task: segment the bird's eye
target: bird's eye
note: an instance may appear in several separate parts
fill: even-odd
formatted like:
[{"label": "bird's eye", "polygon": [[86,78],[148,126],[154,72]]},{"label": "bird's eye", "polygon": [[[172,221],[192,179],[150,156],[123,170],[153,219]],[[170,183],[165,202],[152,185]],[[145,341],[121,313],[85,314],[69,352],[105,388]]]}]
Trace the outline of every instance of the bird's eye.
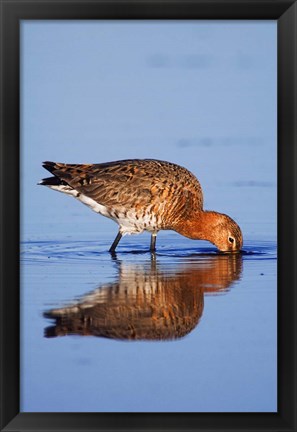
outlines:
[{"label": "bird's eye", "polygon": [[230,243],[234,243],[234,238],[230,237],[229,236],[228,240]]}]

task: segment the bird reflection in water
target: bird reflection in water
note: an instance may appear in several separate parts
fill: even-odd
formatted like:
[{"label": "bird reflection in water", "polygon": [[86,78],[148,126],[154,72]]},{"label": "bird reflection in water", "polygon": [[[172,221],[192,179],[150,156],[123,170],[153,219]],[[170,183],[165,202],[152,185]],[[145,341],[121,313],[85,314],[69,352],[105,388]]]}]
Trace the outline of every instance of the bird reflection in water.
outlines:
[{"label": "bird reflection in water", "polygon": [[69,335],[94,336],[120,340],[171,340],[181,338],[191,332],[198,324],[203,312],[204,302],[204,294],[226,292],[234,282],[240,279],[242,268],[242,258],[240,254],[233,255],[214,255],[202,256],[186,263],[159,263],[154,260],[140,264],[126,263],[116,260],[119,267],[119,276],[114,282],[102,284],[92,292],[83,296],[76,304],[46,311],[43,316],[55,320],[55,325],[45,328],[45,337],[52,337]]}]

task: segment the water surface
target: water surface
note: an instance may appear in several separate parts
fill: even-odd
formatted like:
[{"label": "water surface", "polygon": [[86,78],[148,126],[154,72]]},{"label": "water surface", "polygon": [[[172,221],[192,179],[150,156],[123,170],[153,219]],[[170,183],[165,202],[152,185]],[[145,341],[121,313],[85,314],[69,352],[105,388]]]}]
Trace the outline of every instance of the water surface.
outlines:
[{"label": "water surface", "polygon": [[245,246],[243,253],[231,255],[218,254],[213,246],[193,247],[191,242],[175,234],[166,233],[159,242],[158,252],[152,256],[148,250],[149,242],[145,235],[127,239],[114,257],[107,252],[108,242],[82,241],[44,241],[26,242],[23,246],[24,265],[23,276],[24,295],[23,314],[24,366],[30,379],[25,381],[25,410],[50,411],[58,408],[62,411],[144,411],[183,411],[263,411],[274,406],[276,382],[272,377],[276,372],[276,244],[268,241]]}]

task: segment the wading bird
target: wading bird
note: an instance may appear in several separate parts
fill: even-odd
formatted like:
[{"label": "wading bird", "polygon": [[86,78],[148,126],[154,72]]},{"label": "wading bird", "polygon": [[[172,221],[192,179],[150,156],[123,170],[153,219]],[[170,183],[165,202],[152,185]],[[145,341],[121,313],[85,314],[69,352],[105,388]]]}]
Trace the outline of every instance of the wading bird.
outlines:
[{"label": "wading bird", "polygon": [[241,230],[235,221],[228,216],[214,211],[204,211],[203,206],[203,194],[201,186],[196,177],[185,168],[173,163],[150,159],[132,159],[96,164],[69,164],[50,162],[44,162],[42,166],[54,175],[42,180],[39,184],[47,186],[52,189],[72,196],[96,212],[113,220],[119,225],[119,231],[109,251],[114,252],[122,236],[128,234],[137,234],[148,230],[151,234],[150,250],[155,252],[156,237],[159,230],[173,230],[184,236],[193,239],[211,241],[221,252],[236,252],[240,250],[243,242]]}]

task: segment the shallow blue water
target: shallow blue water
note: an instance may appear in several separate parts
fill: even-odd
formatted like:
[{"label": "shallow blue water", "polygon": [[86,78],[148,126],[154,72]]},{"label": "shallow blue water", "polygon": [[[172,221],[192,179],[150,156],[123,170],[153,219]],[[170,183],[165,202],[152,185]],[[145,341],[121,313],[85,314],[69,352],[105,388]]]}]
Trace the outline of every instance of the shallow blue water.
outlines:
[{"label": "shallow blue water", "polygon": [[[107,254],[110,244],[106,242],[100,244],[99,241],[55,241],[34,241],[22,242],[21,256],[24,262],[30,263],[45,262],[49,259],[56,262],[62,259],[61,264],[70,261],[77,260],[81,263],[84,259],[88,264],[94,259],[96,263],[100,259],[112,258],[114,254]],[[130,256],[135,255],[141,255],[147,259],[153,257],[163,259],[173,257],[176,261],[179,258],[191,259],[208,257],[221,255],[213,245],[202,247],[189,247],[190,240],[186,239],[181,240],[179,236],[172,234],[171,237],[166,235],[166,242],[174,236],[174,242],[179,243],[175,247],[170,244],[165,243],[157,248],[156,252],[151,254],[149,250],[149,242],[146,243],[137,236],[138,242],[131,241],[124,247],[120,245],[114,255],[118,256],[122,256],[126,254]],[[262,241],[259,245],[255,242],[246,243],[240,253],[243,259],[276,259],[276,243],[272,241]],[[199,244],[208,243],[200,241]]]},{"label": "shallow blue water", "polygon": [[156,255],[149,254],[146,235],[125,240],[115,257],[106,252],[109,242],[81,241],[45,241],[25,242],[22,246],[23,268],[22,281],[24,289],[22,311],[23,368],[26,372],[23,384],[23,409],[28,412],[34,405],[34,411],[144,411],[200,411],[271,411],[275,407],[276,383],[276,243],[267,241],[247,243],[242,253],[233,255],[218,254],[213,246],[199,242],[195,247],[186,239],[169,232],[162,236]]}]

